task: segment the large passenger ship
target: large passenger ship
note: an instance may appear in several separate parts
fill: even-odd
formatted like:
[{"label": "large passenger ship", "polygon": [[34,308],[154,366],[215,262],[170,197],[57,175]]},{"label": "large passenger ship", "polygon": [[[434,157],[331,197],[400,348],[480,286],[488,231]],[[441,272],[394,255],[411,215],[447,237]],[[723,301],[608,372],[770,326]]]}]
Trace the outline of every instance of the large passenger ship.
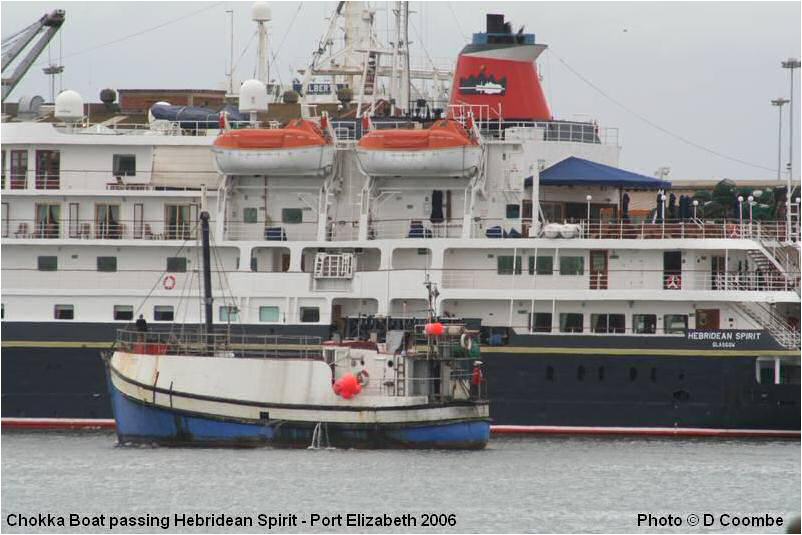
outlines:
[{"label": "large passenger ship", "polygon": [[[360,99],[328,117],[307,106],[290,124],[258,124],[265,107],[240,105],[251,121],[229,121],[224,112],[218,124],[155,120],[148,125],[127,125],[120,115],[94,126],[87,123],[79,96],[68,91],[58,97],[55,121],[9,120],[2,123],[2,414],[5,423],[112,418],[100,354],[118,330],[143,316],[155,332],[203,321],[202,310],[185,297],[200,295],[197,220],[202,202],[208,204],[214,244],[214,314],[232,331],[383,343],[387,333],[425,318],[428,303],[419,296],[426,280],[437,289],[439,317],[453,317],[479,331],[493,423],[497,431],[777,435],[800,435],[800,353],[799,204],[795,196],[776,220],[753,220],[735,197],[725,216],[705,214],[705,204],[686,199],[675,206],[668,181],[620,169],[618,130],[593,123],[555,120],[542,90],[534,62],[545,47],[531,33],[513,33],[500,15],[488,15],[488,25],[458,56],[447,103],[436,121],[409,110],[410,94],[382,108],[376,78],[396,67],[381,67],[382,50],[365,51],[363,69],[346,70]],[[357,1],[336,8],[362,25]],[[647,210],[635,209],[634,199],[650,198]]]}]

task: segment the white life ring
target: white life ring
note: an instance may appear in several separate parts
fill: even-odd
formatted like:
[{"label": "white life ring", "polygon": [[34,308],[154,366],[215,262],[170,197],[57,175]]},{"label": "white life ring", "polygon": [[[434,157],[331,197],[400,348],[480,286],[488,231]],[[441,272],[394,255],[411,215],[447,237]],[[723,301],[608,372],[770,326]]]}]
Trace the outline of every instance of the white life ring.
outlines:
[{"label": "white life ring", "polygon": [[362,369],[356,376],[356,378],[358,382],[363,388],[368,386],[370,381],[370,377],[368,372],[366,371],[368,370]]},{"label": "white life ring", "polygon": [[667,284],[667,288],[672,289],[680,289],[681,287],[681,280],[679,276],[675,275],[670,275],[668,278]]},{"label": "white life ring", "polygon": [[163,283],[163,287],[167,290],[171,290],[175,288],[176,284],[176,279],[173,275],[169,275],[164,278]]},{"label": "white life ring", "polygon": [[460,343],[461,347],[467,351],[470,351],[472,347],[472,339],[467,333],[463,333],[460,338]]}]

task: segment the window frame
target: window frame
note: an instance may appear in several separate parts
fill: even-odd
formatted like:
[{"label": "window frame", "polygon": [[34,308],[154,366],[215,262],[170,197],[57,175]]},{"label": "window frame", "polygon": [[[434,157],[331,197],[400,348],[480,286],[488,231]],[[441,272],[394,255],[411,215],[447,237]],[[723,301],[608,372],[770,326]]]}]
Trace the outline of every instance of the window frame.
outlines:
[{"label": "window frame", "polygon": [[[522,274],[522,256],[518,255],[514,256],[510,255],[496,255],[497,275],[518,275]],[[510,262],[509,266],[502,266],[502,262]]]},{"label": "window frame", "polygon": [[[98,272],[117,272],[117,256],[96,256],[96,266]],[[109,266],[100,266],[104,262],[109,262]],[[111,265],[113,262],[113,268]]]},{"label": "window frame", "polygon": [[[113,317],[114,321],[133,321],[134,317],[134,309],[133,305],[113,305]],[[123,312],[130,313],[130,317],[118,317],[118,314]],[[121,310],[125,308],[127,310]]]},{"label": "window frame", "polygon": [[[583,276],[585,273],[585,256],[561,256],[559,258],[559,272],[561,276]],[[569,263],[573,261],[578,261],[578,265],[573,267],[578,268],[576,271],[568,269],[573,266]]]},{"label": "window frame", "polygon": [[[48,272],[58,271],[58,255],[38,255],[37,258],[37,270],[40,271],[50,271]],[[54,265],[52,268],[45,266],[44,268],[43,265],[44,259],[54,259]]]},{"label": "window frame", "polygon": [[[186,257],[182,257],[166,257],[166,272],[171,273],[187,273],[188,260]],[[181,266],[183,260],[183,269],[171,269],[171,267],[177,267],[181,268]],[[179,265],[177,266],[175,265],[171,266],[171,262],[175,263],[176,261]]]},{"label": "window frame", "polygon": [[[54,304],[53,314],[54,320],[73,320],[75,317],[75,308],[73,304]],[[69,317],[62,317],[67,316]]]},{"label": "window frame", "polygon": [[[300,323],[320,323],[320,306],[300,306],[299,309],[299,317]],[[315,311],[317,318],[316,320],[305,320],[304,315],[306,311],[310,312]]]},{"label": "window frame", "polygon": [[[282,224],[303,224],[303,209],[295,207],[286,207],[282,209],[281,216],[281,220]],[[290,213],[295,214],[297,211],[298,217],[296,222],[295,217],[288,217]]]},{"label": "window frame", "polygon": [[[153,310],[153,321],[174,321],[175,313],[174,306],[170,305],[154,305]],[[169,319],[160,317],[165,314],[169,314]]]},{"label": "window frame", "polygon": [[[113,176],[127,177],[128,176],[136,176],[136,154],[113,154],[112,171]],[[133,159],[133,170],[129,172],[130,171],[124,170],[126,171],[121,170],[121,163],[123,158],[129,158]]]},{"label": "window frame", "polygon": [[[273,305],[263,305],[259,307],[259,323],[279,323],[281,320],[281,311],[279,306]],[[275,309],[275,320],[262,319],[263,310],[267,309]]]},{"label": "window frame", "polygon": [[[688,331],[689,318],[688,314],[663,314],[663,334],[684,334]],[[669,328],[668,323],[669,318],[678,318],[676,317],[684,318],[684,327],[680,329],[673,327]]]},{"label": "window frame", "polygon": [[[584,332],[584,314],[580,312],[559,312],[559,332],[564,333],[568,333],[575,334]],[[571,330],[567,328],[569,316],[573,316],[575,320],[577,315],[580,319],[579,330]],[[565,317],[565,322],[563,321],[563,317]]]},{"label": "window frame", "polygon": [[[657,328],[657,314],[632,314],[632,328],[633,334],[656,334]],[[652,330],[638,330],[638,326],[637,319],[640,317],[649,318],[653,318],[652,326]],[[648,328],[649,323],[643,324]]]},{"label": "window frame", "polygon": [[[535,333],[551,333],[553,329],[553,314],[550,312],[534,312],[530,314],[530,332]],[[544,325],[540,327],[537,326],[536,315],[541,317],[548,316],[548,326]]]}]

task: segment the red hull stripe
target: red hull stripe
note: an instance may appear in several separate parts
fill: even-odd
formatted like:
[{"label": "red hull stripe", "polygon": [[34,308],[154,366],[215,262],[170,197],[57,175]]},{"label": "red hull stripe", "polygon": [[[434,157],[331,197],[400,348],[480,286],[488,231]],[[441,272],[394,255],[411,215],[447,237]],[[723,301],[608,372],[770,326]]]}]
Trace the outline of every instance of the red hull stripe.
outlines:
[{"label": "red hull stripe", "polygon": [[[691,436],[768,437],[777,437],[800,438],[800,431],[788,430],[713,429],[697,428],[615,427],[563,426],[537,426],[495,425],[490,427],[492,433],[497,435],[510,434],[569,434],[592,435],[634,435],[657,436]],[[32,418],[2,418],[2,429],[75,430],[110,429],[115,428],[115,421],[111,419]]]},{"label": "red hull stripe", "polygon": [[495,425],[490,427],[493,434],[572,434],[599,435],[635,435],[658,436],[700,436],[759,437],[783,437],[800,438],[800,431],[796,430],[726,429],[691,428],[628,427],[601,427],[579,426],[529,426],[507,425]]}]

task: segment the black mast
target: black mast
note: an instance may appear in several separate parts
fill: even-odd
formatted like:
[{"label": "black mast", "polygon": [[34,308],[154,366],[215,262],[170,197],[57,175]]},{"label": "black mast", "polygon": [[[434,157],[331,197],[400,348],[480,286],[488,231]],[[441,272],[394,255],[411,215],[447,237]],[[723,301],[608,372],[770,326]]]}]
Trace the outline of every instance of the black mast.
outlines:
[{"label": "black mast", "polygon": [[210,241],[209,212],[204,210],[200,215],[202,238],[203,264],[204,300],[205,316],[205,324],[208,335],[212,332],[213,322],[213,303],[211,273],[210,248]]}]

